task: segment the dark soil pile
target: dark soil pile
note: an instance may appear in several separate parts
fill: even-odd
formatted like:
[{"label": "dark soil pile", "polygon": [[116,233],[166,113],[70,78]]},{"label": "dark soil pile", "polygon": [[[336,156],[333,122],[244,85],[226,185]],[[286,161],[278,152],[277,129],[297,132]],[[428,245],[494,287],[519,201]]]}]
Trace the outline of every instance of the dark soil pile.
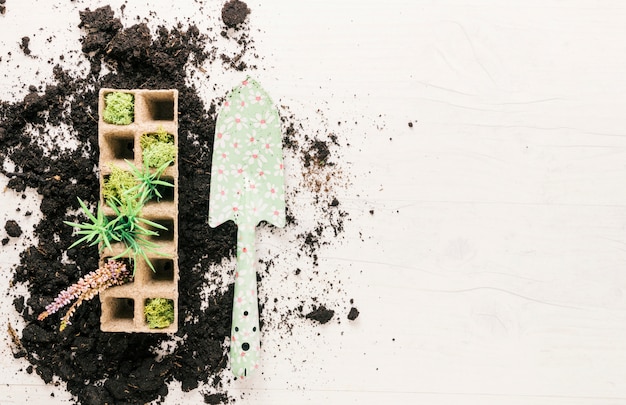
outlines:
[{"label": "dark soil pile", "polygon": [[[201,293],[209,266],[233,255],[236,242],[236,229],[233,224],[211,229],[206,223],[216,104],[205,105],[195,88],[185,84],[185,65],[214,62],[215,53],[209,51],[209,40],[196,26],[167,28],[161,26],[155,34],[143,23],[124,28],[109,6],[81,12],[82,43],[77,45],[89,60],[90,68],[86,76],[76,77],[58,65],[54,69],[54,80],[43,88],[31,86],[29,94],[20,102],[0,104],[0,160],[16,165],[10,172],[5,164],[0,171],[10,178],[9,188],[21,193],[28,187],[35,189],[42,197],[40,208],[44,218],[35,226],[36,245],[26,246],[15,272],[13,283],[26,283],[31,295],[27,301],[17,296],[13,303],[28,324],[20,334],[14,332],[15,357],[25,357],[32,365],[27,371],[34,371],[47,383],[57,376],[67,383],[67,388],[82,404],[145,403],[167,396],[169,380],[179,381],[184,391],[194,389],[201,383],[211,383],[214,392],[205,394],[205,403],[222,403],[232,401],[218,375],[228,364],[226,350],[231,321],[232,289],[210,293],[208,309],[201,309]],[[77,197],[91,204],[98,200],[98,176],[97,111],[98,91],[101,87],[118,88],[174,88],[179,90],[179,123],[180,189],[179,222],[180,310],[179,343],[174,343],[165,335],[101,333],[99,329],[100,307],[97,299],[81,305],[65,332],[58,332],[58,317],[52,316],[40,323],[36,317],[58,292],[98,266],[97,247],[79,247],[67,250],[74,240],[71,229],[62,221],[83,221],[83,217],[75,214],[79,208]],[[303,253],[314,257],[324,227],[332,228],[335,235],[342,231],[345,214],[337,211],[338,201],[332,195],[326,206],[333,217],[320,219],[316,229],[300,236]],[[327,164],[331,154],[327,146],[315,139],[297,147],[292,117],[284,117],[285,143],[309,163]],[[79,146],[74,149],[61,148],[54,142],[44,146],[36,138],[48,136],[47,128],[62,125],[69,126]],[[8,235],[20,236],[18,216],[5,225]],[[153,350],[166,342],[166,353],[157,356]],[[251,10],[238,10],[239,26]],[[250,44],[247,39],[239,44],[244,53]],[[22,50],[28,54],[29,41],[22,40]],[[100,76],[103,65],[111,72]],[[293,225],[298,220],[290,214],[289,221]],[[332,312],[327,309],[320,323]]]}]

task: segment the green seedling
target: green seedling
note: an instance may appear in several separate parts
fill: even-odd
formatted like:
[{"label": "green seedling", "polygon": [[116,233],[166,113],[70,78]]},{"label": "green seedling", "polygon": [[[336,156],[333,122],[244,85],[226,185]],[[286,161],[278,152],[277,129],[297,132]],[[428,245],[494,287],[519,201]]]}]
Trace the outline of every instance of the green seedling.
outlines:
[{"label": "green seedling", "polygon": [[158,188],[159,186],[170,187],[174,188],[173,184],[160,179],[162,175],[167,168],[173,161],[170,160],[163,163],[156,170],[152,171],[145,162],[141,170],[130,162],[126,160],[126,162],[130,167],[136,182],[134,186],[127,190],[127,194],[134,195],[141,195],[146,192],[145,196],[147,199],[144,203],[154,198],[158,201],[163,197]]},{"label": "green seedling", "polygon": [[65,224],[73,227],[78,228],[77,235],[85,235],[73,243],[69,248],[70,249],[74,248],[82,243],[86,243],[90,246],[100,244],[100,252],[106,247],[111,248],[111,241],[116,241],[111,231],[111,222],[105,215],[99,203],[95,217],[90,211],[82,200],[78,198],[79,203],[83,212],[91,222],[76,223],[74,222],[64,221]]},{"label": "green seedling", "polygon": [[70,249],[82,243],[86,243],[90,246],[100,244],[99,251],[103,251],[105,247],[112,249],[111,244],[116,242],[123,243],[127,249],[112,258],[116,259],[129,256],[134,264],[133,275],[136,268],[136,257],[143,257],[151,269],[156,270],[145,252],[149,252],[163,256],[168,255],[158,251],[158,245],[147,238],[160,235],[154,229],[167,230],[166,227],[153,221],[140,217],[141,210],[148,198],[149,189],[143,189],[140,194],[132,196],[127,192],[122,200],[112,196],[107,202],[115,214],[113,219],[107,218],[98,204],[97,214],[93,215],[83,201],[79,199],[82,210],[91,222],[78,223],[65,221],[65,224],[78,228],[77,234],[84,235],[70,246]]},{"label": "green seedling", "polygon": [[134,119],[134,98],[133,94],[120,92],[113,92],[105,95],[105,108],[103,112],[103,120],[108,123],[118,125],[127,125],[132,123]]},{"label": "green seedling", "polygon": [[136,257],[142,257],[153,271],[156,271],[146,253],[148,252],[164,256],[168,255],[157,251],[159,245],[149,240],[150,237],[159,236],[158,232],[149,228],[164,230],[168,231],[166,227],[153,221],[140,217],[141,210],[148,197],[148,190],[145,188],[137,198],[130,195],[126,194],[123,202],[113,197],[108,204],[114,212],[116,218],[109,223],[112,227],[110,232],[113,239],[124,244],[126,248],[123,252],[113,258],[115,259],[129,255],[134,264],[134,268],[133,275],[136,268]]}]

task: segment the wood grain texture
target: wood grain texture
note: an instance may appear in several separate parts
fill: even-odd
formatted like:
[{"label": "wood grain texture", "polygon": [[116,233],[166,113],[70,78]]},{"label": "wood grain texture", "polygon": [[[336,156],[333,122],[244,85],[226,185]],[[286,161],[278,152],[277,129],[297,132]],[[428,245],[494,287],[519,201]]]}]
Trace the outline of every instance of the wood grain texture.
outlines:
[{"label": "wood grain texture", "polygon": [[[298,347],[281,345],[279,331],[264,332],[264,377],[231,388],[246,394],[241,403],[286,404],[336,404],[369,403],[605,405],[626,403],[626,113],[626,5],[619,1],[420,1],[394,0],[383,2],[349,0],[304,2],[269,0],[251,3],[251,25],[262,60],[257,77],[281,104],[289,105],[313,130],[334,131],[351,145],[341,151],[341,161],[352,177],[350,187],[337,189],[343,208],[350,213],[345,240],[322,250],[319,269],[338,276],[362,313],[354,323],[315,329],[303,324],[295,325],[293,339],[302,340]],[[19,371],[26,363],[10,358],[6,338],[0,364],[9,371],[0,376],[0,404],[34,402],[55,392],[55,403],[68,403],[67,394]],[[0,49],[18,54],[17,41],[48,21],[41,10],[36,25],[8,26],[26,16],[26,6],[9,1],[7,15],[0,17]],[[181,393],[175,387],[165,403],[199,402],[199,393]],[[181,1],[165,18],[194,14],[195,1]],[[282,277],[267,277],[261,294],[280,292]],[[19,55],[0,66],[16,78],[30,75],[17,69]],[[1,99],[24,90],[5,80],[0,85]],[[42,58],[52,52],[39,37],[30,46]],[[58,29],[57,42],[75,40],[76,31]],[[147,6],[128,3],[126,16],[138,15]],[[229,88],[235,74],[222,75],[218,87]],[[275,273],[288,272],[297,263],[278,264]],[[11,214],[5,193],[1,197],[4,218]],[[3,330],[11,309],[1,309],[0,326]],[[55,10],[75,7],[58,1]],[[3,268],[11,261],[2,250]],[[289,243],[278,237],[267,244]]]}]

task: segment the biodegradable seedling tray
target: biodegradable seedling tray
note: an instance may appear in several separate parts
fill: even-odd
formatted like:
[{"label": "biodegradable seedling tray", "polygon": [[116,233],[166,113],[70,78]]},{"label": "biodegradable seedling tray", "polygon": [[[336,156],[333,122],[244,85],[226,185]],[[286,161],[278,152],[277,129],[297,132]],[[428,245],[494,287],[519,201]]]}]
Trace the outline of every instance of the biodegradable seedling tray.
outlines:
[{"label": "biodegradable seedling tray", "polygon": [[[172,333],[178,330],[178,282],[179,278],[178,257],[178,164],[179,160],[177,155],[174,163],[165,170],[161,178],[175,185],[165,193],[160,201],[150,201],[142,208],[141,217],[165,226],[167,231],[158,230],[160,236],[149,239],[158,245],[158,251],[166,256],[148,252],[148,256],[156,271],[153,271],[145,260],[138,256],[133,280],[123,285],[110,288],[100,294],[102,311],[101,316],[101,330],[107,332],[131,332]],[[178,148],[178,90],[143,90],[101,89],[99,93],[99,120],[98,133],[100,153],[99,161],[100,177],[100,202],[106,216],[114,217],[114,212],[104,201],[102,191],[105,179],[110,175],[112,166],[131,170],[126,161],[132,162],[138,169],[143,166],[140,138],[142,134],[163,130],[174,136],[174,144]],[[113,92],[128,93],[134,95],[134,121],[127,125],[117,125],[105,122],[103,116],[106,95]],[[172,300],[174,304],[174,322],[167,328],[149,328],[144,311],[146,301],[155,298],[164,298]],[[123,244],[113,244],[111,249],[106,248],[101,252],[100,263],[126,250]]]}]

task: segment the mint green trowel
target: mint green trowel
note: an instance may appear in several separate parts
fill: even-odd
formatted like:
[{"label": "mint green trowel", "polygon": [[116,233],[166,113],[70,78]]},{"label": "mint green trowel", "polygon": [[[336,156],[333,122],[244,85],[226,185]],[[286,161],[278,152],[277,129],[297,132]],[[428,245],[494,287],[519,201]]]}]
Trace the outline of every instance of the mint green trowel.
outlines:
[{"label": "mint green trowel", "polygon": [[282,139],[278,111],[267,94],[256,81],[247,78],[227,96],[217,119],[212,162],[209,210],[209,226],[214,227],[232,219],[238,226],[237,249],[237,266],[235,275],[234,298],[230,352],[231,368],[236,377],[246,377],[259,367],[260,339],[256,273],[254,266],[255,260],[255,228],[261,220],[279,227],[285,226],[285,202],[282,149]]}]

